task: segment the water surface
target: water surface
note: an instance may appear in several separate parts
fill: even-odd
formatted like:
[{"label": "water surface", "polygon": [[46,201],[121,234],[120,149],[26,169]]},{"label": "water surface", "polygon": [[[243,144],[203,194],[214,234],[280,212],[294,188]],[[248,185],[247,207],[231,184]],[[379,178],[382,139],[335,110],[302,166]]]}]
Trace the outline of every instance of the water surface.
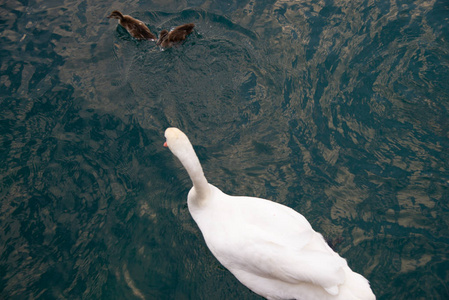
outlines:
[{"label": "water surface", "polygon": [[[177,126],[187,133],[195,147],[209,181],[228,194],[264,197],[289,206],[306,216],[314,228],[330,239],[338,238],[337,251],[346,259],[353,270],[368,278],[378,299],[449,299],[449,277],[449,151],[449,4],[444,1],[201,1],[63,1],[8,1],[0,6],[2,16],[0,26],[0,152],[0,296],[11,299],[261,299],[241,284],[212,257],[186,207],[186,195],[192,184],[179,162],[163,145],[165,127]],[[154,43],[134,40],[113,20],[105,19],[114,8],[145,21],[153,32],[194,21],[196,31],[180,46],[162,51]]]}]

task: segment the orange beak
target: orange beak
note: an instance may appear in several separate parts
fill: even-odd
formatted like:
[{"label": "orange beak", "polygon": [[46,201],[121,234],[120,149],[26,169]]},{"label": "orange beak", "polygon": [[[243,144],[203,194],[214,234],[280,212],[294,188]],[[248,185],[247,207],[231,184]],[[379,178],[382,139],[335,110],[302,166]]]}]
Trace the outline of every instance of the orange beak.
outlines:
[{"label": "orange beak", "polygon": [[163,146],[166,147],[168,147],[167,142],[164,142]]}]

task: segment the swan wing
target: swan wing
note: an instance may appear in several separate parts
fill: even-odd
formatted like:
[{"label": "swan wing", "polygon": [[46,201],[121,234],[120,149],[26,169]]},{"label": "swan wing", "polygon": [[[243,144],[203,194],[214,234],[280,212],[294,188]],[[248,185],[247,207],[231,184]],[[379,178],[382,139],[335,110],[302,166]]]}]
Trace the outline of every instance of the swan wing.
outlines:
[{"label": "swan wing", "polygon": [[320,286],[330,294],[337,294],[339,285],[345,281],[345,271],[346,261],[333,251],[327,244],[321,234],[317,233],[303,215],[286,206],[263,199],[248,197],[234,197],[223,194],[215,188],[214,193],[215,202],[211,210],[203,213],[196,218],[208,246],[216,258],[239,279],[246,276],[251,278],[262,277],[293,284],[310,283]]},{"label": "swan wing", "polygon": [[[301,250],[294,250],[287,248],[283,245],[264,239],[253,240],[241,244],[235,255],[236,259],[230,262],[230,271],[239,273],[244,272],[254,275],[290,283],[290,284],[311,283],[320,286],[329,293],[334,295],[338,293],[338,286],[345,282],[345,277],[344,268],[347,262],[337,254],[326,251],[310,250],[305,247]],[[311,233],[303,233],[304,237],[308,238]],[[316,237],[313,237],[310,242],[316,241]],[[320,235],[318,238],[323,239]],[[318,234],[314,232],[311,234]]]}]

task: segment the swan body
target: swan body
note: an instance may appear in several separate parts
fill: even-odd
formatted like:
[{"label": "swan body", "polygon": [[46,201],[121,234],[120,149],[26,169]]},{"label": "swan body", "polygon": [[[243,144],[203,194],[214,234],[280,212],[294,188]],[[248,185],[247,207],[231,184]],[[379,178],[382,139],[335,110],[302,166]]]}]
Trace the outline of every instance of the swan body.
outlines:
[{"label": "swan body", "polygon": [[180,25],[169,32],[169,31],[165,30],[165,29],[160,32],[159,39],[156,45],[160,45],[164,48],[168,48],[173,46],[173,44],[178,43],[186,39],[188,35],[192,32],[195,26],[192,22],[188,24]]},{"label": "swan body", "polygon": [[256,293],[268,299],[335,300],[371,300],[375,298],[368,281],[362,276],[352,271],[348,266],[346,261],[331,249],[320,234],[313,230],[306,218],[289,207],[267,200],[259,198],[227,195],[216,187],[208,183],[204,175],[201,165],[187,136],[177,128],[168,128],[165,132],[166,142],[165,144],[182,163],[193,183],[188,195],[188,209],[202,233],[208,248],[221,264],[225,267],[243,284]]},{"label": "swan body", "polygon": [[128,15],[123,15],[120,11],[114,10],[108,18],[118,19],[120,25],[124,27],[130,34],[130,35],[139,40],[156,40],[157,38],[149,29],[143,22]]}]

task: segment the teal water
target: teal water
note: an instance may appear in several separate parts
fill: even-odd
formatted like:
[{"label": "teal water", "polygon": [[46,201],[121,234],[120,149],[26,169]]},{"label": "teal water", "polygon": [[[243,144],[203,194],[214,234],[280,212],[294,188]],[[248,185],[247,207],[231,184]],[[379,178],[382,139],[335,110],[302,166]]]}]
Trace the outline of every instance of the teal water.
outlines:
[{"label": "teal water", "polygon": [[[213,258],[187,210],[186,197],[191,184],[186,172],[171,153],[163,147],[165,127],[176,126],[186,132],[194,145],[209,181],[228,194],[258,196],[288,205],[306,216],[316,230],[328,238],[341,240],[335,249],[348,260],[350,266],[369,280],[378,299],[449,299],[449,3],[445,1],[295,1],[291,0],[211,1],[6,1],[0,4],[0,299],[262,299],[243,286]],[[181,46],[161,52],[152,42],[136,42],[113,20],[105,19],[114,8],[143,20],[154,31],[193,21],[197,30]]]}]

